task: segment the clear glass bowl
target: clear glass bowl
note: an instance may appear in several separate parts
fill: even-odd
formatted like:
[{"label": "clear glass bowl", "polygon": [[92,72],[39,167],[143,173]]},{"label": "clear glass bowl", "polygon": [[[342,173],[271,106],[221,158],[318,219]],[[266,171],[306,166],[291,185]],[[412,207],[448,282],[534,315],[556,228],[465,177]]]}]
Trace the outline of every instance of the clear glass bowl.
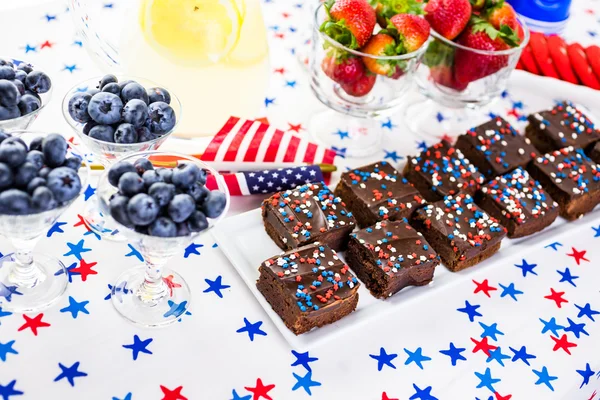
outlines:
[{"label": "clear glass bowl", "polygon": [[[145,327],[162,327],[177,321],[190,307],[191,295],[189,287],[181,275],[165,266],[173,256],[183,255],[185,249],[197,235],[205,232],[221,220],[227,213],[230,201],[229,192],[221,175],[205,163],[195,158],[178,153],[150,151],[134,154],[126,157],[121,160],[133,163],[140,158],[147,158],[157,167],[175,168],[179,162],[192,163],[206,171],[207,175],[215,178],[219,190],[226,195],[226,205],[222,214],[217,219],[209,219],[209,228],[201,232],[191,232],[188,236],[167,238],[146,235],[124,226],[109,217],[114,224],[118,225],[121,232],[142,254],[145,264],[125,271],[113,285],[112,301],[115,308],[124,318],[137,325]],[[101,209],[105,215],[110,216],[109,207],[110,197],[119,190],[109,183],[107,170],[100,179],[97,192]]]},{"label": "clear glass bowl", "polygon": [[[35,120],[50,101],[52,97],[53,87],[54,85],[52,84],[49,91],[42,94],[38,94],[41,100],[41,104],[40,108],[26,115],[13,119],[0,121],[0,129],[9,132],[11,131],[24,130],[28,129]],[[27,64],[29,62],[8,57],[0,57],[0,59],[11,61],[17,66],[23,63]]]},{"label": "clear glass bowl", "polygon": [[[0,258],[0,307],[6,311],[22,313],[35,312],[45,309],[58,301],[67,288],[68,280],[68,273],[62,262],[55,258],[41,253],[33,253],[33,249],[39,240],[56,221],[61,214],[77,199],[75,198],[52,210],[24,215],[12,215],[0,214],[0,234],[9,240],[15,248],[15,252]],[[30,141],[36,137],[48,135],[46,133],[23,131],[16,131],[11,134],[22,139],[29,145]],[[78,170],[83,192],[87,186],[89,174],[89,167],[83,166]],[[69,142],[67,157],[75,156],[83,160],[83,156]]]},{"label": "clear glass bowl", "polygon": [[[376,120],[394,114],[402,104],[405,96],[413,87],[413,76],[420,64],[427,46],[427,42],[415,52],[397,56],[375,56],[347,48],[318,30],[327,17],[323,3],[316,8],[314,16],[312,46],[310,58],[310,81],[312,90],[318,99],[331,110],[314,116],[310,122],[309,130],[316,140],[331,147],[346,148],[346,155],[353,157],[362,157],[380,150],[381,124]],[[374,85],[368,94],[359,97],[351,96],[337,83],[328,77],[321,66],[331,51],[345,53],[350,57],[379,61],[396,61],[400,71],[393,77],[377,75]]]}]

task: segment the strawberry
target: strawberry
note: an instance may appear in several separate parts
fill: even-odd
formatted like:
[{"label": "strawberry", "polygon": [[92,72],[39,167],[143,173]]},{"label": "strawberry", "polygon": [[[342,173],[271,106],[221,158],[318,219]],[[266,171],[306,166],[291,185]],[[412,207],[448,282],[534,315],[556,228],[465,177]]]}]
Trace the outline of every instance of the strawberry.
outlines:
[{"label": "strawberry", "polygon": [[473,10],[480,10],[485,6],[486,2],[486,0],[470,0],[471,5]]},{"label": "strawberry", "polygon": [[430,31],[430,24],[423,18],[415,15],[407,14],[399,14],[394,16],[389,20],[397,32],[399,41],[403,46],[406,54],[417,50],[426,42],[429,37]]},{"label": "strawberry", "polygon": [[455,48],[443,42],[436,39],[430,43],[423,58],[423,63],[429,67],[430,74],[430,78],[437,84],[454,90],[461,91],[465,89],[467,85],[460,85],[455,81],[454,76],[453,68],[455,53]]},{"label": "strawberry", "polygon": [[350,56],[348,57],[342,57],[326,56],[322,62],[322,68],[327,76],[336,82],[341,84],[346,83],[350,83],[361,77],[365,72],[365,66],[359,57]]},{"label": "strawberry", "polygon": [[420,15],[424,14],[423,8],[423,4],[421,0],[371,0],[371,3],[375,8],[378,24],[383,28],[388,27],[388,20],[398,14],[411,14]]},{"label": "strawberry", "polygon": [[505,25],[517,32],[520,26],[520,25],[517,19],[517,15],[512,6],[505,2],[501,2],[486,11],[487,20],[491,23],[493,27],[500,31],[502,25]]},{"label": "strawberry", "polygon": [[329,18],[321,25],[320,30],[333,39],[343,45],[352,49],[357,49],[365,45],[372,35],[376,22],[376,16],[375,11],[368,2],[367,0],[328,0],[325,4],[325,8]]},{"label": "strawberry", "polygon": [[368,71],[354,82],[347,84],[341,84],[341,88],[348,94],[355,97],[361,97],[367,95],[372,89],[375,84],[377,75],[372,74]]},{"label": "strawberry", "polygon": [[[399,55],[403,49],[401,45],[399,49],[394,38],[385,33],[378,33],[372,37],[369,41],[361,50],[361,52],[375,56],[392,56]],[[398,64],[403,60],[384,60],[363,56],[362,59],[367,69],[372,73],[391,77],[397,74],[398,70],[402,71]]]},{"label": "strawberry", "polygon": [[467,25],[471,16],[472,9],[469,0],[430,0],[424,8],[426,13],[425,17],[433,29],[438,33],[447,39],[452,40],[458,36],[464,29]]}]

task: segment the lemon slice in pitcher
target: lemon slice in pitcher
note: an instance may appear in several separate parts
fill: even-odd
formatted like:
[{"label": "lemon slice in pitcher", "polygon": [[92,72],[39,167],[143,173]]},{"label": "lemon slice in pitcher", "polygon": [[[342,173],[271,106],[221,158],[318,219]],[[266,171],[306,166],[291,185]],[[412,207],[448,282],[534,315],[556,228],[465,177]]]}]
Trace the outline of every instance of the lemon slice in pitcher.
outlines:
[{"label": "lemon slice in pitcher", "polygon": [[140,15],[140,22],[142,31],[146,39],[155,49],[175,63],[191,65],[201,65],[207,63],[215,63],[228,55],[235,47],[239,39],[243,19],[237,4],[235,0],[145,0],[142,4]]}]

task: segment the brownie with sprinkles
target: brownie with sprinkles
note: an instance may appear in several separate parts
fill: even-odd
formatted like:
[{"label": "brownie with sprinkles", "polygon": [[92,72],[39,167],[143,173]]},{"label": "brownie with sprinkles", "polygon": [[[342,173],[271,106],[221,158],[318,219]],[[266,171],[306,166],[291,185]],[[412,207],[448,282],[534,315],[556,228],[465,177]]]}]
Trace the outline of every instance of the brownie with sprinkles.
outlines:
[{"label": "brownie with sprinkles", "polygon": [[463,154],[460,150],[453,147],[447,142],[443,140],[424,151],[415,157],[408,157],[404,171],[404,175],[425,198],[429,202],[441,200],[446,196],[461,193],[474,194],[484,182],[484,177],[477,169]]},{"label": "brownie with sprinkles", "polygon": [[571,146],[578,148],[587,148],[591,146],[600,139],[600,132],[588,118],[576,106],[569,102],[564,102],[557,105],[550,110],[534,113],[528,116],[528,125],[526,129],[526,135],[540,152],[546,153],[566,147]]},{"label": "brownie with sprinkles", "polygon": [[353,214],[346,209],[345,205],[340,198],[335,196],[324,183],[311,183],[289,190],[279,192],[264,201],[262,205],[262,216],[266,231],[279,247],[284,250],[289,250],[318,241],[329,246],[335,250],[342,250],[346,248],[350,233],[354,228],[356,224]]},{"label": "brownie with sprinkles", "polygon": [[324,244],[314,243],[271,258],[263,262],[259,268],[260,275],[257,281],[257,287],[288,328],[297,335],[307,332],[311,330],[337,321],[354,311],[358,302],[358,288],[360,284],[349,268],[338,256],[334,250]]},{"label": "brownie with sprinkles", "polygon": [[506,173],[518,167],[524,167],[536,156],[537,151],[528,138],[523,136],[506,121],[499,116],[490,121],[471,129],[459,137],[455,145],[474,166],[489,179]]},{"label": "brownie with sprinkles", "polygon": [[476,203],[490,215],[498,219],[501,224],[506,227],[510,238],[524,237],[540,231],[552,224],[559,214],[558,204],[547,194],[539,183],[530,177],[527,171],[520,167],[489,182],[476,194]]},{"label": "brownie with sprinkles", "polygon": [[418,210],[413,214],[412,225],[419,230],[439,255],[447,268],[454,272],[473,266],[495,254],[500,248],[502,239],[506,236],[506,229],[494,218],[489,215],[475,204],[474,200],[469,194],[461,194],[454,196],[448,196],[443,200],[436,202]]},{"label": "brownie with sprinkles", "polygon": [[589,156],[594,162],[599,163],[600,163],[600,142],[598,142],[589,150],[588,154]]},{"label": "brownie with sprinkles", "polygon": [[354,215],[360,227],[370,226],[381,220],[395,220],[410,217],[414,210],[425,203],[425,199],[418,192],[391,164],[385,161],[381,161],[372,164],[351,170],[343,174],[335,190],[335,194],[343,199],[347,207]]},{"label": "brownie with sprinkles", "polygon": [[559,205],[560,209],[560,215],[568,220],[573,220],[592,210],[600,201],[600,166],[587,157],[582,149],[569,147],[554,151],[539,157],[529,166],[529,172],[532,177],[537,180]]},{"label": "brownie with sprinkles", "polygon": [[406,219],[395,221],[381,221],[372,226],[351,234],[345,258],[352,269],[375,297],[386,299],[407,286],[420,286],[428,284],[433,278],[435,268],[440,262],[439,257],[420,232],[411,227]]}]

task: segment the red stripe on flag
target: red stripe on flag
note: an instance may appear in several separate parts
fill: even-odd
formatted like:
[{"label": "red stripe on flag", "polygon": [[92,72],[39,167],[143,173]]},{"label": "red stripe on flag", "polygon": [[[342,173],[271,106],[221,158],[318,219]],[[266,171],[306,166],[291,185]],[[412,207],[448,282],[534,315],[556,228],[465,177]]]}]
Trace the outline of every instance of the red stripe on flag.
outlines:
[{"label": "red stripe on flag", "polygon": [[221,129],[215,136],[206,149],[201,158],[204,161],[215,161],[216,156],[219,149],[225,138],[239,121],[239,117],[230,117],[229,119]]},{"label": "red stripe on flag", "polygon": [[323,163],[329,164],[333,164],[336,156],[336,152],[330,149],[326,149],[325,152],[323,159]]},{"label": "red stripe on flag", "polygon": [[[240,186],[239,185],[236,174],[230,173],[223,173],[220,175],[224,178],[225,183],[229,190],[231,195],[237,196],[242,195]],[[209,175],[206,182],[205,186],[210,190],[219,190],[216,179],[214,175]]]},{"label": "red stripe on flag", "polygon": [[316,144],[312,143],[308,143],[308,144],[303,161],[303,162],[313,164],[314,160],[318,146]]},{"label": "red stripe on flag", "polygon": [[256,161],[256,157],[261,143],[264,136],[269,127],[267,124],[261,123],[259,127],[252,138],[244,157],[244,162],[252,162]]},{"label": "red stripe on flag", "polygon": [[254,121],[248,120],[243,123],[243,124],[232,140],[223,158],[223,161],[235,161],[240,145],[246,134],[252,125],[253,125]]},{"label": "red stripe on flag", "polygon": [[300,142],[300,138],[297,138],[299,137],[292,135],[288,145],[288,147],[284,156],[283,162],[294,162],[295,158]]},{"label": "red stripe on flag", "polygon": [[276,130],[273,135],[266,152],[265,156],[263,160],[265,162],[274,162],[282,139],[284,134],[284,132],[280,130]]}]

